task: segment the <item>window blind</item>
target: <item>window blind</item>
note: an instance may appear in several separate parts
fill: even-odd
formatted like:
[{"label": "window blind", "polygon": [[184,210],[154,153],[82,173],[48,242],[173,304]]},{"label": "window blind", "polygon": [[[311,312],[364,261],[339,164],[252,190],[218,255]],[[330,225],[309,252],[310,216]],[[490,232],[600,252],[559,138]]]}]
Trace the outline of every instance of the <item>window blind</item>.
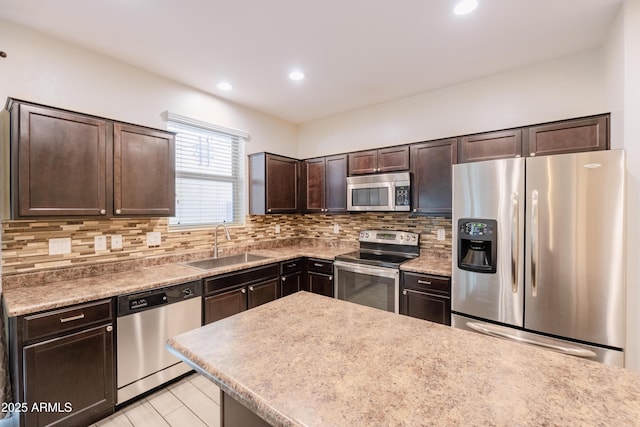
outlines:
[{"label": "window blind", "polygon": [[170,226],[186,226],[209,225],[222,222],[243,224],[245,215],[244,176],[244,147],[245,137],[239,132],[222,132],[219,127],[190,120],[180,120],[179,116],[168,115],[168,130],[176,133],[175,143],[176,151],[176,216],[169,220]]}]

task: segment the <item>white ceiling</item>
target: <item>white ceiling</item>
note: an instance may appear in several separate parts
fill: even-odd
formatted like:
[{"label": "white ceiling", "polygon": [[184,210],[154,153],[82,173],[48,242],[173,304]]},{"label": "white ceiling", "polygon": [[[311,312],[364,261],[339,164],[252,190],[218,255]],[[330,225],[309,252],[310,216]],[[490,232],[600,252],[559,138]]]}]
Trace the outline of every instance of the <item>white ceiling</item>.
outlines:
[{"label": "white ceiling", "polygon": [[[455,16],[452,12],[455,0],[56,0],[0,0],[0,18],[21,24],[294,123],[303,123],[348,111],[405,97],[600,46],[623,0],[481,0],[477,10],[468,16]],[[288,80],[287,75],[294,66],[302,69],[308,77],[299,83]],[[234,91],[225,94],[214,87],[219,80],[228,80],[236,86]]]}]

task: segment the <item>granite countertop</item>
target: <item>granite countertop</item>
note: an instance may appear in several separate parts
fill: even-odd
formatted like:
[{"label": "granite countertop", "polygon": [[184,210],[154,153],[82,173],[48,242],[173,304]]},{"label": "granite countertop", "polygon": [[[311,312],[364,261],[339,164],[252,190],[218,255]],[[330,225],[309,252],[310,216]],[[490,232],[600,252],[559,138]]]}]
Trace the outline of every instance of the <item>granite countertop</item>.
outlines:
[{"label": "granite countertop", "polygon": [[449,327],[305,292],[294,294],[172,338],[167,345],[169,349],[219,386],[222,390],[273,425],[319,426],[454,425],[637,425],[640,419],[640,375],[631,371]]},{"label": "granite countertop", "polygon": [[[249,253],[265,256],[268,259],[205,270],[191,267],[183,263],[172,263],[148,266],[137,266],[130,270],[62,280],[52,273],[47,284],[33,285],[28,283],[28,275],[24,275],[24,284],[4,288],[2,293],[7,316],[13,317],[71,305],[190,281],[212,276],[301,257],[311,257],[320,259],[333,260],[337,255],[354,250],[353,248],[316,246],[310,245],[290,245],[276,248],[253,250]],[[402,265],[409,271],[448,276],[451,270],[450,260],[446,269],[448,259],[425,255]]]}]

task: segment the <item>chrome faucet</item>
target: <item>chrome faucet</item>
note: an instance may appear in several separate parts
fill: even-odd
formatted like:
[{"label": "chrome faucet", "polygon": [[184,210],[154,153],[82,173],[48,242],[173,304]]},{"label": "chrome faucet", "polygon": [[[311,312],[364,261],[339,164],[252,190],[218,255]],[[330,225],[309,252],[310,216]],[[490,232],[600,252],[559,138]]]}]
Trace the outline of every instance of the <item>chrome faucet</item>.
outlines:
[{"label": "chrome faucet", "polygon": [[225,232],[225,236],[227,241],[231,241],[231,237],[227,228],[226,224],[222,223],[219,223],[215,225],[214,232],[214,258],[218,258],[217,237],[217,235],[218,227],[222,226]]}]

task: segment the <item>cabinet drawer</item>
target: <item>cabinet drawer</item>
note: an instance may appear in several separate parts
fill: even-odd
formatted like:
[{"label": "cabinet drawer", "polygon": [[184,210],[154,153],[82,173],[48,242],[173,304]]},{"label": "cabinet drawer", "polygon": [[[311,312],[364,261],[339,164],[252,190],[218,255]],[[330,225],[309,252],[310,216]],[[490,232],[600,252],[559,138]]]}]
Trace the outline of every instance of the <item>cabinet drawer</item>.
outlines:
[{"label": "cabinet drawer", "polygon": [[333,261],[322,260],[313,258],[308,258],[306,263],[306,267],[307,271],[310,271],[327,274],[333,274]]},{"label": "cabinet drawer", "polygon": [[208,294],[240,285],[253,283],[271,278],[277,277],[279,273],[279,268],[278,264],[268,264],[270,265],[252,268],[232,273],[224,274],[204,279],[204,290],[205,294]]},{"label": "cabinet drawer", "polygon": [[403,287],[406,289],[412,289],[425,292],[436,293],[446,295],[450,295],[451,290],[450,279],[445,277],[407,273],[403,273]]},{"label": "cabinet drawer", "polygon": [[282,262],[281,261],[280,267],[281,265],[281,275],[286,275],[292,273],[301,271],[303,268],[303,259],[301,258],[291,260]]},{"label": "cabinet drawer", "polygon": [[110,299],[91,303],[84,304],[72,307],[34,315],[29,315],[24,317],[24,342],[32,341],[41,338],[56,335],[97,324],[111,322],[113,311],[113,301]]}]

